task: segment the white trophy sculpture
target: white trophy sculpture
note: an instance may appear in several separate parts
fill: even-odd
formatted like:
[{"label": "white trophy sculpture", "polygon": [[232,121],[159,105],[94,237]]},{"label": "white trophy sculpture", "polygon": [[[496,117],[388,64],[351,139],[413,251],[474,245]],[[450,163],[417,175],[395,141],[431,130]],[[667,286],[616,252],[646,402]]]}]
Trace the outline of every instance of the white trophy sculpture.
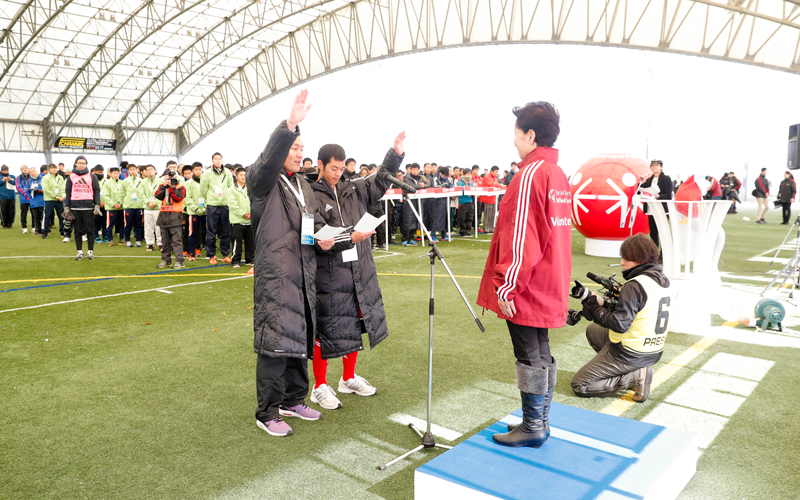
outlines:
[{"label": "white trophy sculpture", "polygon": [[669,331],[690,334],[701,334],[711,326],[711,315],[715,298],[719,296],[721,281],[718,266],[721,253],[725,243],[725,232],[721,227],[732,201],[682,201],[649,199],[642,201],[648,205],[648,213],[653,216],[658,228],[663,258],[663,271],[670,280],[671,286],[677,288],[677,298],[670,310]]}]

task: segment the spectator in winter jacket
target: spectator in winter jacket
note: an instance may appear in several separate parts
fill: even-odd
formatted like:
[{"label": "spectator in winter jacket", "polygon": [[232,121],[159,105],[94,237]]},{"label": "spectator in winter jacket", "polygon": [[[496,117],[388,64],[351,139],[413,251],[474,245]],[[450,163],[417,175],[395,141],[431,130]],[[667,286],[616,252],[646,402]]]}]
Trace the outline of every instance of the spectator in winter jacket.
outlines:
[{"label": "spectator in winter jacket", "polygon": [[722,197],[722,189],[720,184],[718,180],[711,176],[706,176],[705,179],[709,181],[710,184],[707,190],[706,195],[707,199],[714,200],[720,200]]},{"label": "spectator in winter jacket", "polygon": [[[404,208],[402,212],[401,226],[402,246],[417,246],[415,239],[415,231],[419,228],[417,216],[414,212],[414,209],[419,214],[421,200],[409,200],[404,203]],[[424,189],[430,187],[425,176],[420,174],[420,167],[418,163],[413,163],[407,166],[407,174],[404,179],[405,183],[415,187],[417,189]],[[414,208],[410,207],[413,203]]]},{"label": "spectator in winter jacket", "polygon": [[75,161],[74,167],[67,180],[65,188],[66,194],[64,200],[64,211],[67,216],[71,214],[74,218],[75,241],[77,253],[75,260],[83,260],[82,237],[86,235],[88,244],[88,260],[94,260],[93,249],[95,241],[94,234],[94,215],[100,214],[100,202],[101,198],[100,187],[97,177],[91,174],[87,166],[87,159],[83,156],[78,156]]},{"label": "spectator in winter jacket", "polygon": [[178,175],[175,170],[169,170],[165,175],[155,194],[155,198],[161,202],[156,225],[160,228],[162,245],[161,252],[161,261],[156,267],[163,268],[171,265],[171,253],[175,253],[176,261],[172,269],[179,269],[184,267],[184,259],[182,243],[182,234],[183,221],[181,216],[183,212],[183,201],[185,197],[186,189],[177,179]]},{"label": "spectator in winter jacket", "polygon": [[29,170],[26,165],[22,165],[20,169],[20,175],[16,177],[16,189],[19,197],[20,211],[20,220],[22,227],[22,233],[24,234],[28,233],[27,224],[27,215],[29,210],[32,197],[30,185],[31,183],[31,178],[29,174]]},{"label": "spectator in winter jacket", "polygon": [[[385,312],[369,241],[374,231],[360,233],[347,228],[336,239],[336,244],[328,250],[316,249],[317,330],[318,338],[314,345],[313,366],[315,383],[311,401],[331,410],[341,408],[342,404],[326,380],[328,359],[342,357],[343,374],[338,383],[338,392],[366,396],[375,395],[376,389],[367,380],[355,373],[358,351],[363,349],[362,332],[367,332],[371,349],[388,336]],[[345,150],[337,144],[326,144],[319,150],[318,161],[320,180],[311,185],[316,203],[326,224],[333,227],[352,228],[383,195],[389,185],[384,180],[384,173],[395,175],[403,158],[403,142],[406,134],[400,133],[395,140],[393,149],[388,152],[377,174],[351,181],[343,178]]]},{"label": "spectator in winter jacket", "polygon": [[728,194],[728,198],[734,200],[728,213],[734,214],[738,213],[736,209],[736,203],[742,204],[739,195],[739,191],[741,187],[741,181],[735,176],[734,172],[729,172],[730,186],[730,190]]},{"label": "spectator in winter jacket", "polygon": [[250,219],[250,199],[246,187],[246,172],[244,168],[237,168],[236,173],[236,183],[228,189],[226,194],[227,198],[226,202],[228,206],[232,237],[232,267],[239,269],[244,247],[245,264],[253,266],[254,258],[254,248],[253,231]]},{"label": "spectator in winter jacket", "polygon": [[157,178],[157,171],[154,165],[147,165],[145,169],[145,174],[140,185],[143,213],[144,236],[147,246],[146,251],[154,251],[156,243],[161,251],[162,248],[162,233],[157,223],[158,217],[160,212],[159,201],[154,197],[162,181]]},{"label": "spectator in winter jacket", "polygon": [[504,182],[505,186],[509,186],[518,169],[518,165],[517,162],[511,162],[510,169],[510,171],[505,175],[505,179]]},{"label": "spectator in winter jacket", "polygon": [[[437,231],[445,241],[451,241],[447,230],[449,213],[448,206],[449,198],[432,198],[429,209],[431,212],[431,226],[428,227],[432,237],[432,241],[437,242],[439,241],[436,235]],[[433,184],[433,188],[451,188],[453,186],[448,177],[449,172],[448,167],[442,166],[435,172]]]},{"label": "spectator in winter jacket", "polygon": [[[483,196],[478,199],[483,203],[484,209],[483,232],[486,234],[490,234],[494,233],[495,223],[495,219],[497,212],[497,196]],[[482,185],[485,187],[492,187],[499,188],[503,186],[498,182],[497,177],[499,171],[499,167],[493,166],[490,171],[484,176]]]},{"label": "spectator in winter jacket", "polygon": [[144,239],[143,211],[145,196],[142,189],[144,181],[139,175],[138,168],[133,164],[127,163],[128,176],[121,184],[121,188],[123,200],[124,234],[125,243],[127,247],[131,247],[131,232],[134,235],[136,247],[141,247]]},{"label": "spectator in winter jacket", "polygon": [[44,199],[42,185],[41,186],[42,172],[46,172],[46,166],[42,165],[41,169],[33,168],[29,169],[30,180],[31,200],[30,205],[32,220],[32,233],[36,235],[41,234],[43,222]]},{"label": "spectator in winter jacket", "polygon": [[251,201],[251,222],[255,234],[254,331],[254,349],[257,354],[256,380],[258,407],[256,412],[257,426],[273,436],[287,436],[294,432],[281,417],[288,416],[309,420],[318,420],[321,414],[304,404],[310,388],[306,361],[312,356],[316,333],[316,266],[315,247],[328,251],[334,244],[333,238],[315,241],[313,236],[324,224],[308,181],[298,175],[303,157],[303,145],[299,135],[299,124],[311,108],[306,106],[307,90],[302,90],[295,99],[288,120],[281,122],[272,134],[264,150],[247,170],[246,182]]},{"label": "spectator in winter jacket", "polygon": [[648,399],[653,375],[653,365],[660,360],[667,337],[670,307],[674,302],[676,295],[658,263],[659,252],[652,240],[640,232],[626,239],[620,249],[623,276],[627,282],[622,286],[618,302],[613,312],[602,306],[594,292],[583,301],[583,314],[586,319],[594,322],[587,327],[586,337],[597,355],[576,373],[571,382],[574,393],[584,397],[608,397],[628,388],[634,390],[633,400],[642,404]]},{"label": "spectator in winter jacket", "polygon": [[756,198],[758,205],[755,223],[761,224],[765,224],[766,222],[764,218],[766,213],[768,210],[768,199],[770,192],[770,182],[766,177],[767,168],[762,168],[760,175],[755,181],[755,188],[751,194]]},{"label": "spectator in winter jacket", "polygon": [[[474,204],[473,197],[468,195],[463,195],[458,197],[458,213],[456,219],[460,236],[465,237],[470,236],[474,222]],[[470,170],[465,170],[463,174],[456,184],[457,187],[461,187],[474,186]]]},{"label": "spectator in winter jacket", "polygon": [[187,222],[191,223],[186,239],[187,245],[186,247],[189,260],[193,261],[201,254],[206,242],[206,206],[205,201],[200,194],[200,186],[203,169],[202,163],[198,162],[194,162],[191,166],[192,175],[189,181],[185,182],[186,191],[185,210],[189,218]]},{"label": "spectator in winter jacket", "polygon": [[59,175],[58,167],[54,164],[48,165],[48,174],[43,177],[42,182],[43,196],[45,204],[44,209],[45,221],[43,226],[42,239],[46,239],[49,235],[55,216],[59,221],[59,232],[65,243],[70,241],[70,236],[72,229],[65,230],[63,217],[64,207],[63,202],[65,194],[65,182],[63,177]]},{"label": "spectator in winter jacket", "polygon": [[790,223],[791,211],[791,205],[794,201],[797,191],[796,184],[792,174],[786,170],[784,179],[779,186],[778,201],[782,207],[783,222],[780,224],[787,225]]},{"label": "spectator in winter jacket", "polygon": [[565,326],[572,263],[570,187],[564,172],[557,164],[558,150],[552,148],[560,131],[558,112],[552,104],[545,102],[534,102],[513,110],[516,117],[514,143],[522,160],[520,169],[508,188],[500,208],[495,235],[492,240],[478,296],[478,305],[496,312],[500,319],[506,320],[514,349],[517,379],[522,399],[523,422],[506,433],[498,433],[491,436],[496,443],[513,447],[526,446],[540,448],[548,438],[548,414],[557,375],[557,364],[549,349],[548,329]]},{"label": "spectator in winter jacket", "polygon": [[4,229],[11,229],[15,220],[16,202],[16,178],[9,173],[9,167],[3,164],[0,168],[0,223]]},{"label": "spectator in winter jacket", "polygon": [[122,185],[124,181],[119,180],[119,167],[110,167],[109,172],[110,178],[106,179],[101,185],[102,198],[105,204],[106,212],[106,218],[104,226],[104,241],[108,241],[110,246],[114,246],[114,236],[113,231],[118,217],[124,217],[123,203],[124,199],[124,193],[122,189]]},{"label": "spectator in winter jacket", "polygon": [[219,233],[220,249],[224,263],[230,263],[230,229],[229,209],[225,204],[225,191],[233,185],[233,177],[230,171],[222,166],[222,155],[215,152],[212,156],[212,168],[207,169],[201,176],[200,189],[200,196],[204,201],[207,210],[206,221],[207,226],[206,241],[207,255],[210,259],[210,264],[214,266],[217,262],[216,256],[216,238]]},{"label": "spectator in winter jacket", "polygon": [[[97,179],[101,188],[101,192],[100,215],[95,215],[94,220],[95,242],[98,243],[102,242],[105,234],[106,222],[106,214],[105,201],[102,195],[103,186],[106,179],[103,173],[104,167],[98,164],[92,169],[92,173]],[[106,242],[112,241],[113,237],[111,240],[106,240]]]}]

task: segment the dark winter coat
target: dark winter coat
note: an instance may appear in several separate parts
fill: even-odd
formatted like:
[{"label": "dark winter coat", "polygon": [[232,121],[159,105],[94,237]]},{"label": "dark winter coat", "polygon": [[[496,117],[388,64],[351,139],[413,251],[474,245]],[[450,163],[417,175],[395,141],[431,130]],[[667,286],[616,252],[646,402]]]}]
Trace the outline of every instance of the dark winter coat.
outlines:
[{"label": "dark winter coat", "polygon": [[766,177],[761,175],[754,181],[755,188],[752,193],[753,196],[757,198],[767,198],[769,194],[770,190],[770,184]]},{"label": "dark winter coat", "polygon": [[[430,199],[431,221],[431,225],[428,229],[433,233],[440,231],[446,231],[449,214],[449,198],[442,197]],[[434,179],[433,187],[439,188],[446,187],[452,187],[452,183],[447,179],[443,179],[438,174]]]},{"label": "dark winter coat", "polygon": [[[322,358],[326,359],[339,357],[363,349],[361,333],[368,333],[370,348],[374,347],[388,336],[388,332],[384,307],[369,239],[357,243],[358,261],[343,262],[342,251],[354,248],[353,242],[346,237],[327,251],[317,248],[316,284],[317,288],[317,337],[320,343]],[[335,194],[331,185],[324,179],[311,185],[317,205],[326,224],[335,227],[355,226],[370,206],[382,197],[389,185],[380,179],[383,172],[396,173],[403,158],[390,149],[377,175],[349,180],[342,177],[337,184]],[[359,307],[363,322],[359,316]]]},{"label": "dark winter coat", "polygon": [[[411,208],[407,208],[402,211],[401,218],[401,229],[406,231],[419,229],[418,221],[415,214]],[[429,186],[427,177],[421,174],[416,176],[409,174],[404,177],[404,182],[418,189],[420,184],[424,184],[426,188],[431,186]],[[415,209],[419,212],[420,208],[420,200],[408,200],[414,204]]]},{"label": "dark winter coat", "polygon": [[301,225],[302,217],[300,204],[282,179],[286,179],[297,189],[302,189],[307,212],[315,215],[315,232],[323,226],[312,191],[307,181],[297,174],[287,176],[283,165],[299,132],[299,126],[294,132],[289,130],[284,120],[273,132],[264,150],[246,173],[246,183],[251,202],[251,220],[254,233],[255,252],[254,291],[254,351],[265,356],[306,358],[312,355],[316,313],[316,262],[314,246],[301,244]]},{"label": "dark winter coat", "polygon": [[779,187],[778,198],[779,203],[792,203],[797,191],[796,186],[795,180],[791,177],[782,181]]}]

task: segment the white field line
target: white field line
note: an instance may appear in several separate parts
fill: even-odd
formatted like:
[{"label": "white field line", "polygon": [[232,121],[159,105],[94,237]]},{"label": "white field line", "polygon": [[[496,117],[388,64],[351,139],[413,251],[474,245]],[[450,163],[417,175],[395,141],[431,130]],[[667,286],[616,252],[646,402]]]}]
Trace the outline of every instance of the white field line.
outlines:
[{"label": "white field line", "polygon": [[225,278],[206,281],[172,285],[144,290],[138,290],[114,294],[93,297],[89,297],[70,300],[50,303],[18,308],[4,310],[0,310],[0,314],[10,312],[33,309],[50,306],[100,299],[150,292],[158,292],[171,293],[164,289],[212,283],[247,278],[251,278],[254,276],[248,275],[244,276],[238,276],[229,278]]},{"label": "white field line", "polygon": [[[413,423],[417,429],[423,432],[427,429],[427,424],[424,420],[402,413],[397,413],[390,416],[389,419],[401,424],[406,425]],[[461,437],[463,435],[456,431],[431,423],[431,433],[449,441],[453,441]]]},{"label": "white field line", "polygon": [[[41,255],[32,255],[30,256],[2,256],[0,259],[38,259],[61,258],[69,258],[74,259],[75,255],[57,255],[53,256]],[[152,258],[154,259],[161,256],[157,252],[150,255],[126,255],[122,256],[118,255],[94,255],[96,259],[101,258]],[[202,257],[202,259],[209,259],[206,257]]]}]

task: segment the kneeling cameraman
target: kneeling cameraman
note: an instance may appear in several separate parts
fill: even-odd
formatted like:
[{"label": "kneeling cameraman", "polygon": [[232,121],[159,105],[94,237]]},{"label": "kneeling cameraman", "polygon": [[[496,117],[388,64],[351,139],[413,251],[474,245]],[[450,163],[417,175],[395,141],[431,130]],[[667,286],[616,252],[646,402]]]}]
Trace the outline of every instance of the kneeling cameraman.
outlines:
[{"label": "kneeling cameraman", "polygon": [[612,310],[604,306],[594,293],[583,301],[583,316],[594,323],[587,326],[586,335],[589,344],[598,354],[577,372],[570,383],[577,396],[590,397],[601,397],[612,396],[621,390],[631,389],[635,390],[634,401],[642,403],[648,399],[653,375],[653,366],[661,357],[667,333],[670,305],[674,299],[673,294],[669,289],[670,283],[658,262],[659,250],[650,238],[640,233],[627,238],[622,244],[620,251],[623,276],[627,282],[621,289],[617,303]]}]

